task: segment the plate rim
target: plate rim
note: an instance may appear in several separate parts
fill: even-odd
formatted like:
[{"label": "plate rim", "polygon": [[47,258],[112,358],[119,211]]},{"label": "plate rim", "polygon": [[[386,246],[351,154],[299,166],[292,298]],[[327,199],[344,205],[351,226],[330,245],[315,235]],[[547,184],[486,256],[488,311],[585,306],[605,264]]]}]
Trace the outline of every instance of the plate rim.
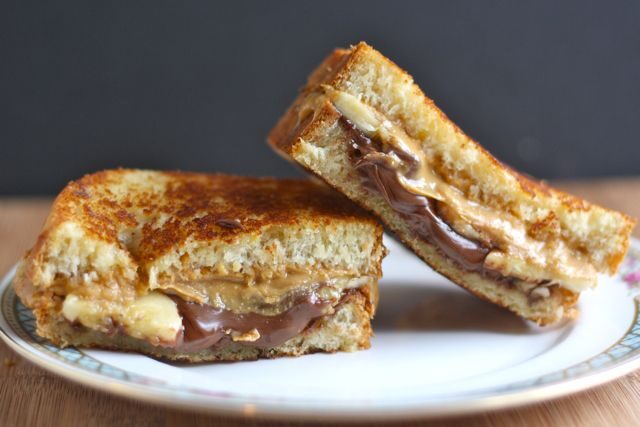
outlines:
[{"label": "plate rim", "polygon": [[[201,413],[232,416],[240,416],[271,419],[346,421],[363,421],[412,419],[464,415],[485,411],[493,411],[546,401],[589,389],[616,379],[640,368],[640,345],[631,351],[631,356],[621,361],[614,361],[610,366],[599,368],[555,381],[510,389],[508,385],[496,393],[488,390],[483,394],[472,395],[467,399],[444,399],[420,400],[403,405],[381,406],[336,406],[336,402],[311,405],[309,400],[260,399],[256,400],[255,396],[227,396],[228,393],[195,394],[193,390],[187,391],[168,388],[159,388],[157,383],[143,384],[122,380],[74,365],[62,359],[58,360],[19,336],[8,321],[4,302],[8,292],[14,292],[11,284],[17,268],[17,263],[5,275],[0,282],[1,313],[0,320],[0,337],[12,350],[32,363],[67,380],[106,393],[167,407],[194,410]],[[624,262],[639,270],[624,272],[623,268],[614,276],[631,287],[640,287],[640,240],[633,238]],[[606,353],[621,343],[640,322],[640,298],[632,297],[635,313],[627,331],[615,343],[603,350],[597,355],[559,371],[565,371]],[[555,375],[556,371],[542,376]],[[12,334],[22,341],[18,342]]]}]

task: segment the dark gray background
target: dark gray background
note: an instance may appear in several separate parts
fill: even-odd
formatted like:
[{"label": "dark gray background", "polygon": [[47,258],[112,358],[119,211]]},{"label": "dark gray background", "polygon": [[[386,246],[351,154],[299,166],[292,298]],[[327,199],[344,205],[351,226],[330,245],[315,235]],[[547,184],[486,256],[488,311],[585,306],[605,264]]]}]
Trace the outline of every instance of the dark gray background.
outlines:
[{"label": "dark gray background", "polygon": [[0,12],[0,194],[39,194],[56,192],[68,181],[93,170],[118,166],[231,172],[245,174],[287,176],[299,174],[265,146],[265,135],[293,98],[309,72],[336,46],[346,46],[364,39],[410,72],[428,95],[468,133],[504,161],[531,174],[545,178],[639,174],[640,147],[637,128],[640,115],[640,2],[458,2],[349,1],[161,2],[119,2],[65,1],[3,3]]}]

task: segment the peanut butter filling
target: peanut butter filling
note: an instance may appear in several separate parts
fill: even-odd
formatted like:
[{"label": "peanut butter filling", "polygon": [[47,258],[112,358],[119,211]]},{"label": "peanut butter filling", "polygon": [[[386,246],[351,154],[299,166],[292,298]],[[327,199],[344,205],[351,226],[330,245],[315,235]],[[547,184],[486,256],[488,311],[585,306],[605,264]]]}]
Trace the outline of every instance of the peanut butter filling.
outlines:
[{"label": "peanut butter filling", "polygon": [[[536,240],[530,236],[524,223],[518,218],[506,212],[499,211],[467,199],[459,190],[448,184],[433,171],[426,154],[420,142],[412,138],[401,128],[388,120],[376,110],[350,94],[324,86],[324,92],[344,118],[371,143],[355,142],[356,149],[361,151],[356,160],[361,168],[374,164],[376,171],[371,176],[381,178],[385,173],[384,181],[398,183],[395,192],[388,189],[379,191],[392,207],[402,213],[420,237],[436,245],[444,253],[470,271],[496,272],[505,277],[512,277],[531,283],[543,282],[556,284],[574,292],[579,292],[596,284],[597,274],[591,263],[570,249],[562,239]],[[427,229],[416,220],[416,215],[430,217]],[[412,199],[410,209],[401,200]],[[392,204],[390,197],[396,197],[396,201]]]},{"label": "peanut butter filling", "polygon": [[239,313],[257,313],[267,315],[275,315],[291,307],[293,295],[307,292],[313,289],[319,289],[325,299],[341,294],[343,290],[357,288],[371,283],[376,280],[368,276],[355,277],[329,271],[315,271],[308,273],[293,272],[281,277],[276,277],[265,280],[254,281],[249,278],[222,276],[211,276],[202,280],[184,281],[176,280],[160,284],[155,288],[169,294],[175,294],[187,301],[191,301],[221,309],[226,309]]}]

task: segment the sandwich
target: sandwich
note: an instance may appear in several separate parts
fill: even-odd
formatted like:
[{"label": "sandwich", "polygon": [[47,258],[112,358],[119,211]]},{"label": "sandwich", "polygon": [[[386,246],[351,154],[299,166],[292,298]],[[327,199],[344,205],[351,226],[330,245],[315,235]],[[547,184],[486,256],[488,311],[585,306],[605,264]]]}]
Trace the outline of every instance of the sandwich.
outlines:
[{"label": "sandwich", "polygon": [[634,221],[626,215],[603,208],[557,190],[517,172],[500,162],[454,124],[415,84],[411,76],[370,46],[361,43],[349,49],[337,49],[312,72],[305,87],[271,132],[268,139],[273,148],[374,214],[412,250],[436,271],[480,297],[502,306],[541,325],[550,324],[576,315],[575,305],[581,292],[596,285],[598,273],[613,274],[625,255]]},{"label": "sandwich", "polygon": [[158,358],[190,362],[268,358],[319,352],[353,351],[370,347],[371,322],[377,303],[377,282],[381,275],[381,261],[385,254],[381,226],[359,207],[321,183],[310,181],[119,169],[95,173],[68,184],[57,198],[36,244],[22,259],[13,285],[22,302],[34,312],[38,334],[59,346],[95,347],[138,352]]}]

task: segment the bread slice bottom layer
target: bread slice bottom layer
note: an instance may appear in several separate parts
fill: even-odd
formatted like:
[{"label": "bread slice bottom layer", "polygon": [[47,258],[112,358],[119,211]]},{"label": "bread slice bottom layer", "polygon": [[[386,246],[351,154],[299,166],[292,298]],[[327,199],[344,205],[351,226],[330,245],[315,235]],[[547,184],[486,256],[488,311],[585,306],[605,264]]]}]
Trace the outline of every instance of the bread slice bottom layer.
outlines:
[{"label": "bread slice bottom layer", "polygon": [[228,361],[253,360],[260,358],[273,358],[285,356],[297,356],[318,352],[356,351],[369,348],[372,331],[370,322],[372,308],[367,298],[359,292],[354,292],[344,299],[335,309],[333,314],[324,316],[314,322],[300,334],[277,346],[268,348],[256,348],[237,343],[230,343],[219,350],[215,347],[188,353],[165,347],[151,345],[146,341],[123,335],[110,335],[84,327],[75,326],[61,317],[54,320],[38,319],[38,334],[61,346],[89,347],[136,352],[162,359],[185,362]]}]

